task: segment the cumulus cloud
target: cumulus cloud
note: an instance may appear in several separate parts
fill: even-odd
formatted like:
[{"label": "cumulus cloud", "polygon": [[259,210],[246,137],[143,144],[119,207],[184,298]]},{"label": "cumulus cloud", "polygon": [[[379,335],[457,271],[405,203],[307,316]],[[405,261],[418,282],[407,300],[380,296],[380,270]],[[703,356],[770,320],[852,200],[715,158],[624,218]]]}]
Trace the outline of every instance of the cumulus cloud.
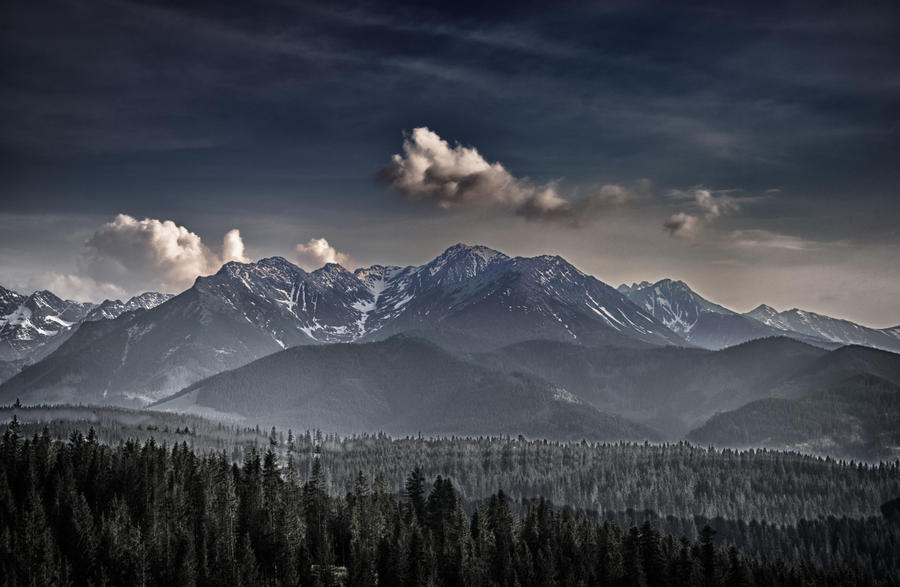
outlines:
[{"label": "cumulus cloud", "polygon": [[345,266],[349,265],[350,261],[349,256],[336,250],[325,238],[312,238],[305,244],[298,244],[295,249],[297,264],[305,270],[310,271],[319,268],[328,263],[336,263]]},{"label": "cumulus cloud", "polygon": [[221,256],[210,249],[197,234],[172,221],[147,218],[140,220],[126,214],[119,214],[110,222],[104,224],[88,239],[79,261],[79,275],[98,283],[114,284],[129,294],[151,289],[167,292],[178,292],[190,286],[197,277],[215,272],[223,262],[231,260],[246,261],[243,242],[237,229],[231,230],[224,236]]},{"label": "cumulus cloud", "polygon": [[675,238],[691,238],[695,236],[699,230],[700,226],[700,220],[698,217],[682,212],[671,215],[663,225],[664,230],[671,236]]},{"label": "cumulus cloud", "polygon": [[227,232],[223,240],[222,251],[222,262],[236,261],[244,264],[250,261],[244,254],[245,248],[239,229],[232,229]]},{"label": "cumulus cloud", "polygon": [[[149,290],[177,293],[191,286],[197,277],[214,273],[225,263],[233,261],[245,263],[250,261],[240,231],[236,228],[227,231],[223,237],[220,251],[215,251],[206,245],[198,234],[172,221],[147,218],[140,220],[126,214],[119,214],[113,220],[102,225],[88,238],[78,259],[78,271],[71,273],[47,273],[34,277],[29,284],[34,289],[49,289],[60,296],[85,301],[100,301],[106,298],[125,298]],[[314,238],[303,244],[298,244],[295,249],[297,264],[309,270],[316,269],[327,263],[338,263],[345,266],[352,266],[350,258],[330,245],[325,238]]]},{"label": "cumulus cloud", "polygon": [[672,215],[664,222],[663,227],[669,235],[675,238],[693,238],[699,233],[704,224],[708,224],[720,217],[740,210],[738,202],[726,195],[714,195],[710,190],[702,189],[696,189],[690,192],[686,192],[677,190],[672,192],[671,196],[677,199],[692,200],[693,205],[700,214],[695,214],[680,212]]},{"label": "cumulus cloud", "polygon": [[500,162],[490,163],[473,147],[468,147],[458,144],[453,146],[425,126],[413,130],[403,141],[403,154],[395,154],[389,164],[379,172],[378,177],[408,199],[428,201],[442,208],[470,205],[483,205],[509,209],[520,215],[533,220],[567,220],[576,225],[590,213],[605,205],[620,205],[631,200],[633,195],[628,189],[613,185],[603,186],[596,194],[575,203],[561,196],[555,182],[537,186],[526,178],[516,178]]},{"label": "cumulus cloud", "polygon": [[698,207],[704,212],[707,220],[711,220],[725,214],[733,212],[738,209],[738,204],[731,198],[727,196],[722,196],[714,197],[709,190],[699,189],[694,191],[694,198]]},{"label": "cumulus cloud", "polygon": [[[594,194],[589,198],[593,202],[601,204],[622,205],[629,203],[637,198],[634,191],[619,185],[610,184],[603,186]],[[639,185],[646,185],[646,180],[639,180]]]}]

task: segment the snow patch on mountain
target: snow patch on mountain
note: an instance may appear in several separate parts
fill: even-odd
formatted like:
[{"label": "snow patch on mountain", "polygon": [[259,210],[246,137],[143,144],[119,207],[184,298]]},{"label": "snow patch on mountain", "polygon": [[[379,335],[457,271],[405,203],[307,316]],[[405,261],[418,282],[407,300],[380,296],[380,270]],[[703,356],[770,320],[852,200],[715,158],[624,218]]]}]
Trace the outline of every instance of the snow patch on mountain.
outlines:
[{"label": "snow patch on mountain", "polygon": [[[30,360],[44,347],[54,340],[58,339],[60,334],[70,332],[73,326],[81,322],[94,305],[90,303],[82,303],[70,300],[62,300],[51,292],[44,290],[35,292],[29,296],[25,297],[0,287],[0,295],[5,308],[13,308],[0,318],[0,360]],[[20,302],[15,306],[11,305],[15,302]]]},{"label": "snow patch on mountain", "polygon": [[582,402],[578,397],[567,390],[561,387],[555,386],[553,389],[553,399],[557,401],[568,403],[577,404],[581,404]]}]

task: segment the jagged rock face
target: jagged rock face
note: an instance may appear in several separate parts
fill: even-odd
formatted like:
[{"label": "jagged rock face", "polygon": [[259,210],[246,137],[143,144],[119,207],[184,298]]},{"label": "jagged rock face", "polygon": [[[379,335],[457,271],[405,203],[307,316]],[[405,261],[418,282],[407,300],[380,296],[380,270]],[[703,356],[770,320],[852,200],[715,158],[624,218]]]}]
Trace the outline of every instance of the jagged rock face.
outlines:
[{"label": "jagged rock face", "polygon": [[0,285],[0,316],[4,317],[11,313],[16,309],[25,301],[26,297],[14,291],[4,288]]}]

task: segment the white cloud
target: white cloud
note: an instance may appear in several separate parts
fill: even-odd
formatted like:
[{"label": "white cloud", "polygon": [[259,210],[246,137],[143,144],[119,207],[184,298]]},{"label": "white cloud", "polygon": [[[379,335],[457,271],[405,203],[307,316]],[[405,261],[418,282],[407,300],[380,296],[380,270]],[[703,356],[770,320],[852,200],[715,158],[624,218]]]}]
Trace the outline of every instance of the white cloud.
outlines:
[{"label": "white cloud", "polygon": [[350,262],[349,256],[338,251],[332,246],[328,242],[325,238],[314,238],[309,240],[306,244],[298,244],[295,249],[297,264],[304,269],[308,271],[317,269],[328,263],[336,263],[344,266],[348,266]]},{"label": "white cloud", "polygon": [[713,196],[709,190],[701,189],[697,189],[694,193],[694,198],[698,206],[704,213],[707,220],[711,220],[725,214],[738,210],[739,207],[736,201],[727,196]]},{"label": "white cloud", "polygon": [[701,222],[698,217],[683,212],[679,212],[669,217],[663,225],[664,230],[671,236],[675,238],[692,238],[699,232]]},{"label": "white cloud", "polygon": [[172,221],[147,218],[140,220],[126,214],[118,214],[113,221],[104,224],[88,239],[79,260],[79,276],[100,283],[113,284],[124,291],[132,294],[148,290],[179,292],[189,287],[198,276],[215,273],[224,261],[233,260],[246,261],[243,242],[237,229],[230,230],[223,239],[223,255],[219,255],[206,246],[199,235]]},{"label": "white cloud", "polygon": [[[206,245],[198,234],[170,220],[147,218],[140,220],[126,214],[119,214],[111,221],[103,224],[86,238],[83,249],[77,259],[77,271],[49,271],[29,277],[25,282],[30,290],[48,289],[65,298],[98,302],[106,298],[124,299],[145,291],[177,293],[191,286],[197,277],[214,273],[225,263],[233,261],[244,263],[250,262],[240,231],[235,228],[227,231],[222,240],[221,251],[215,251]],[[352,267],[349,256],[337,250],[323,238],[313,238],[306,243],[297,245],[295,250],[297,263],[308,270],[316,269],[327,263],[338,263],[346,267]]]},{"label": "white cloud", "polygon": [[736,245],[744,247],[756,247],[787,250],[794,251],[803,251],[821,248],[822,243],[794,236],[769,231],[760,229],[749,229],[747,230],[736,230],[731,233],[731,237]]},{"label": "white cloud", "polygon": [[670,236],[677,238],[691,238],[697,235],[705,224],[709,224],[719,217],[738,211],[740,207],[737,201],[726,195],[714,195],[710,190],[702,189],[696,189],[691,192],[676,190],[671,193],[671,197],[684,200],[692,200],[696,208],[702,215],[680,212],[672,215],[664,222],[663,227]]},{"label": "white cloud", "polygon": [[[631,190],[619,185],[609,184],[603,186],[594,194],[589,198],[594,202],[598,203],[616,205],[623,205],[633,201],[636,197],[635,193]],[[638,183],[643,184],[644,180]]]},{"label": "white cloud", "polygon": [[223,240],[222,253],[222,262],[236,261],[244,264],[250,261],[244,254],[245,250],[244,244],[238,229],[232,229],[227,232]]},{"label": "white cloud", "polygon": [[625,188],[613,185],[603,186],[599,192],[580,202],[572,202],[560,195],[554,181],[542,186],[534,184],[526,178],[516,178],[498,162],[490,163],[474,148],[457,144],[453,146],[426,127],[418,127],[403,140],[403,154],[394,154],[391,162],[379,174],[380,179],[387,182],[398,192],[410,200],[427,200],[442,208],[467,205],[483,205],[510,209],[526,218],[538,220],[568,219],[575,225],[589,213],[604,205],[618,205],[630,201],[632,194]]}]

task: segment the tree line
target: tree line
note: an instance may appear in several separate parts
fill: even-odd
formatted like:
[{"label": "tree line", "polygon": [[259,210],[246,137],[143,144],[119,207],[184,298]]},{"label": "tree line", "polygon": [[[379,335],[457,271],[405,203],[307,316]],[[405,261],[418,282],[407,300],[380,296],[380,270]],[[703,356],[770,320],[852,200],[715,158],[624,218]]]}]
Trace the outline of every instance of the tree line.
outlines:
[{"label": "tree line", "polygon": [[[320,445],[313,446],[308,470],[298,466],[299,456],[288,441],[282,452],[275,437],[265,452],[250,450],[239,465],[224,452],[197,454],[184,442],[170,446],[129,440],[112,447],[99,442],[92,428],[86,436],[74,431],[66,442],[53,439],[48,429],[27,438],[14,420],[0,442],[0,574],[8,584],[219,585],[739,585],[880,584],[898,580],[897,563],[875,563],[898,542],[898,532],[882,520],[874,533],[865,524],[845,531],[845,539],[865,541],[853,552],[872,554],[867,558],[842,560],[826,570],[791,556],[750,556],[724,535],[733,529],[705,522],[696,539],[664,533],[651,518],[628,528],[597,514],[556,506],[543,499],[515,500],[499,489],[478,504],[466,503],[453,480],[415,467],[401,478],[402,491],[396,491],[383,473],[368,474],[362,467],[341,492],[329,490],[327,461]],[[787,534],[785,544],[804,545]],[[790,531],[772,525],[771,532]],[[824,541],[810,548],[826,548]]]},{"label": "tree line", "polygon": [[[342,493],[361,469],[371,477],[382,474],[393,492],[400,492],[406,474],[418,464],[428,478],[449,477],[467,506],[485,499],[502,487],[512,502],[542,497],[553,503],[615,518],[628,510],[653,512],[663,521],[670,516],[687,521],[695,517],[767,522],[778,525],[795,525],[801,521],[833,517],[863,518],[880,515],[881,504],[900,495],[900,460],[870,464],[765,449],[732,450],[686,444],[556,442],[509,437],[394,438],[384,434],[334,435],[311,430],[300,433],[210,421],[186,415],[92,407],[33,407],[13,411],[28,420],[20,425],[23,436],[40,435],[46,425],[54,439],[65,440],[74,429],[84,432],[94,425],[99,442],[115,445],[133,438],[143,443],[152,438],[158,443],[184,443],[199,455],[225,452],[230,462],[241,464],[249,453],[273,450],[284,464],[290,455],[299,471],[308,474],[315,458],[325,463],[325,485],[331,494]],[[693,540],[699,531],[692,526],[686,535]]]}]

